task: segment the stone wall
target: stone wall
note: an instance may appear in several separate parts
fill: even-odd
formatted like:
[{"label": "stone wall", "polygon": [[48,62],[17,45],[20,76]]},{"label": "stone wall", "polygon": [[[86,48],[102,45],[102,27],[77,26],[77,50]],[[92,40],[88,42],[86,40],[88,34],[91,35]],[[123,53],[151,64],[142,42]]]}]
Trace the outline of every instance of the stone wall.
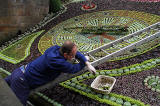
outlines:
[{"label": "stone wall", "polygon": [[0,13],[0,40],[5,38],[10,35],[15,36],[15,35],[18,31],[19,30],[23,31],[22,32],[38,23],[39,21],[43,19],[44,16],[48,13],[49,9],[49,0],[0,0],[0,8],[1,6]]}]

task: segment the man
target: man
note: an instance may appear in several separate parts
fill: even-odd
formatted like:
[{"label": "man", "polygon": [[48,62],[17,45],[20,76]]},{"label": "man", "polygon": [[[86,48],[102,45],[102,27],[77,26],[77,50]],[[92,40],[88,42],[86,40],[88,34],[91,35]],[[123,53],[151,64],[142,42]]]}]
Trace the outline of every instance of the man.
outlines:
[{"label": "man", "polygon": [[[45,53],[33,61],[28,64],[24,66],[22,66],[13,71],[11,75],[6,78],[5,79],[8,84],[16,95],[20,100],[23,105],[26,105],[27,99],[29,95],[31,89],[34,89],[51,81],[58,77],[62,72],[67,73],[75,73],[81,70],[86,66],[87,66],[89,71],[92,73],[96,73],[96,71],[94,67],[88,62],[86,57],[84,55],[77,51],[77,47],[73,42],[69,41],[65,41],[65,42],[62,46],[62,47],[56,45],[49,48],[45,51]],[[75,58],[79,60],[80,62],[77,64],[72,64],[67,60],[73,60],[71,59]]]}]

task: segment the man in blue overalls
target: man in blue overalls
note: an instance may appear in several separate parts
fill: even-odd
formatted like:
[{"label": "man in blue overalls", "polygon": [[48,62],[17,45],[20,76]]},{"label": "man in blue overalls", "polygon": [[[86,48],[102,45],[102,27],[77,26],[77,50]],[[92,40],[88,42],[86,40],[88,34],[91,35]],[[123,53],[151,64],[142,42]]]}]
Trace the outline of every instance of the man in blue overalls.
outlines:
[{"label": "man in blue overalls", "polygon": [[[12,73],[12,74],[5,78],[6,81],[16,95],[20,100],[23,105],[26,105],[27,99],[29,95],[30,91],[30,90],[34,89],[51,81],[58,77],[61,73],[61,72],[68,73],[75,73],[81,70],[86,66],[88,67],[88,69],[90,72],[95,74],[96,72],[95,68],[88,62],[86,57],[78,51],[77,52],[77,47],[74,42],[69,41],[65,41],[65,42],[61,47],[56,45],[49,48],[45,51],[45,53],[33,61],[28,64],[24,66],[24,65],[19,68],[15,69]],[[66,60],[73,60],[71,59],[75,58],[79,60],[80,62],[77,64],[72,64]]]}]

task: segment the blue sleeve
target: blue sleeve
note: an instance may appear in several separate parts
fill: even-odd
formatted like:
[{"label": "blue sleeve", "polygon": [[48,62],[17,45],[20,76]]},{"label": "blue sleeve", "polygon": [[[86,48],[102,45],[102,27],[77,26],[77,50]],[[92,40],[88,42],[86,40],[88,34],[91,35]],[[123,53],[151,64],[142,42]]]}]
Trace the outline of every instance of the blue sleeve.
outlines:
[{"label": "blue sleeve", "polygon": [[62,70],[62,72],[67,73],[76,73],[83,69],[85,66],[86,65],[82,62],[81,62],[77,64],[72,64],[68,62],[67,61],[66,67],[65,65],[64,70]]},{"label": "blue sleeve", "polygon": [[87,60],[83,54],[81,54],[78,50],[75,57],[75,58],[79,60],[80,60],[80,61],[85,63]]},{"label": "blue sleeve", "polygon": [[[59,57],[49,58],[49,60],[48,64],[51,69],[59,72],[71,73],[75,73],[81,70],[85,67],[85,62],[87,61],[84,55],[79,52],[77,52],[75,58],[81,61],[77,64],[72,64],[65,60],[64,57],[61,57],[60,54],[56,54],[60,56]],[[46,53],[48,50],[47,48]]]},{"label": "blue sleeve", "polygon": [[45,54],[50,52],[52,50],[56,48],[60,48],[60,46],[56,45],[54,46],[52,46],[49,48],[44,52]]},{"label": "blue sleeve", "polygon": [[51,67],[54,69],[52,70],[59,71],[66,73],[74,73],[78,72],[84,68],[85,66],[84,62],[81,62],[77,64],[72,64],[66,61],[64,62],[60,62],[56,64],[51,64]]},{"label": "blue sleeve", "polygon": [[46,52],[43,53],[47,53],[51,51],[54,47],[53,45],[52,47],[51,47],[44,51]]}]

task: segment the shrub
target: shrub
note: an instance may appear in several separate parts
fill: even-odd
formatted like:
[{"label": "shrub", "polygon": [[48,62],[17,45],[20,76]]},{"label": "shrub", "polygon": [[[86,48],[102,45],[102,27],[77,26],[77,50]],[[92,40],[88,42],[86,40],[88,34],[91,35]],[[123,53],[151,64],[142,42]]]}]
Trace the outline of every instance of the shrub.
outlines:
[{"label": "shrub", "polygon": [[88,76],[90,77],[94,76],[94,75],[90,73]]},{"label": "shrub", "polygon": [[110,99],[112,101],[116,101],[116,98],[113,96],[111,96]]},{"label": "shrub", "polygon": [[109,99],[109,95],[104,95],[103,98],[105,99]]},{"label": "shrub", "polygon": [[131,71],[129,69],[125,69],[124,72],[126,72]]},{"label": "shrub", "polygon": [[83,79],[83,77],[81,76],[79,76],[78,79],[79,80]]},{"label": "shrub", "polygon": [[85,74],[84,73],[83,78],[87,78],[88,76],[89,75]]},{"label": "shrub", "polygon": [[101,71],[103,72],[100,72],[101,75],[105,75],[105,72]]},{"label": "shrub", "polygon": [[81,89],[81,86],[80,85],[76,85],[77,90],[78,89]]},{"label": "shrub", "polygon": [[92,91],[89,89],[85,89],[85,92],[90,93]]},{"label": "shrub", "polygon": [[124,106],[131,106],[131,103],[130,102],[126,102],[125,101]]},{"label": "shrub", "polygon": [[77,78],[72,78],[72,81],[75,82],[77,81]]},{"label": "shrub", "polygon": [[76,84],[75,83],[71,83],[71,86],[74,87],[75,87]]},{"label": "shrub", "polygon": [[137,69],[133,68],[130,68],[131,71],[132,69],[132,71]]},{"label": "shrub", "polygon": [[131,106],[139,106],[135,104],[133,105]]},{"label": "shrub", "polygon": [[148,66],[149,66],[153,65],[150,63],[145,64]]},{"label": "shrub", "polygon": [[117,71],[115,70],[111,72],[113,73],[111,74],[117,74]]},{"label": "shrub", "polygon": [[98,97],[102,98],[104,96],[102,94],[98,94],[97,93]]},{"label": "shrub", "polygon": [[62,4],[61,6],[61,1],[59,0],[50,0],[49,3],[49,13],[50,13],[54,12],[52,13],[58,12],[61,8]]},{"label": "shrub", "polygon": [[120,98],[119,97],[116,101],[116,103],[121,104],[123,104],[123,100]]},{"label": "shrub", "polygon": [[100,75],[100,72],[96,72],[96,75]]},{"label": "shrub", "polygon": [[72,83],[68,81],[67,80],[66,85],[70,85]]},{"label": "shrub", "polygon": [[123,73],[123,69],[119,69],[118,71],[119,73]]},{"label": "shrub", "polygon": [[107,71],[104,73],[109,74],[111,73],[111,71]]}]

